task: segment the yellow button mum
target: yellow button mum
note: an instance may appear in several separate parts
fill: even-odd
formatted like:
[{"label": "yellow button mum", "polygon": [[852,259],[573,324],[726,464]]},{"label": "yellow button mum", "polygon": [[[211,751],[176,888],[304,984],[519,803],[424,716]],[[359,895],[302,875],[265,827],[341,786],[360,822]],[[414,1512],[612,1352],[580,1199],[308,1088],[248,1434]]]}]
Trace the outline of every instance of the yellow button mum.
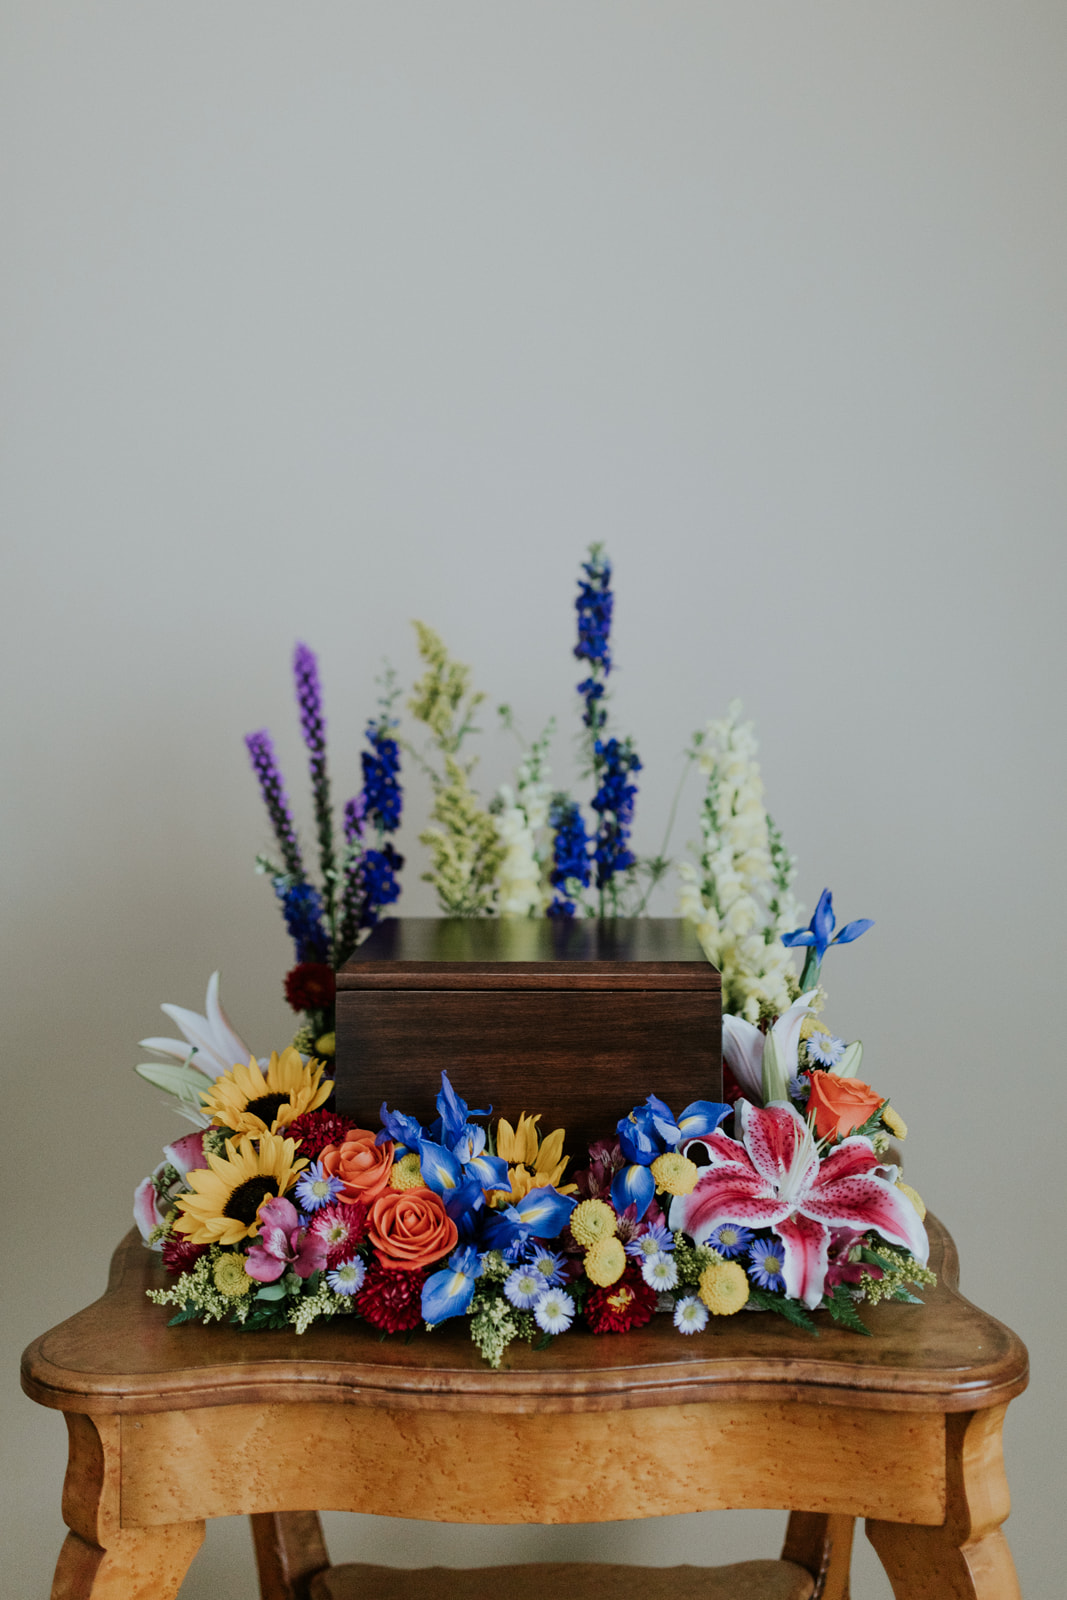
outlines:
[{"label": "yellow button mum", "polygon": [[213,1268],[213,1276],[216,1288],[226,1298],[238,1299],[249,1293],[253,1286],[253,1281],[247,1273],[241,1256],[235,1253],[227,1253],[217,1259]]},{"label": "yellow button mum", "polygon": [[315,1048],[318,1055],[332,1058],[336,1052],[336,1035],[333,1030],[320,1036],[316,1041]]},{"label": "yellow button mum", "polygon": [[900,1192],[904,1194],[913,1205],[919,1216],[920,1220],[925,1220],[926,1214],[926,1207],[920,1196],[911,1186],[899,1180],[896,1185]]},{"label": "yellow button mum", "polygon": [[390,1171],[389,1186],[393,1189],[401,1192],[425,1186],[418,1153],[410,1152],[393,1163]]},{"label": "yellow button mum", "polygon": [[324,1103],[333,1087],[332,1080],[322,1081],[325,1065],[312,1059],[305,1064],[297,1050],[290,1046],[279,1056],[273,1052],[264,1073],[253,1058],[247,1065],[237,1064],[228,1072],[221,1075],[210,1089],[201,1093],[203,1107],[215,1124],[238,1133],[259,1134],[265,1132],[277,1133],[300,1115],[317,1109]]},{"label": "yellow button mum", "polygon": [[656,1158],[651,1165],[651,1171],[659,1189],[675,1196],[685,1196],[692,1192],[699,1176],[699,1168],[685,1156],[678,1152],[668,1152]]},{"label": "yellow button mum", "polygon": [[584,1266],[586,1274],[594,1284],[603,1287],[613,1284],[623,1275],[626,1265],[625,1251],[621,1241],[615,1235],[600,1239],[587,1250],[584,1259]]},{"label": "yellow button mum", "polygon": [[709,1265],[700,1275],[698,1291],[699,1298],[713,1315],[731,1315],[741,1310],[749,1298],[749,1282],[744,1270],[737,1262],[719,1261]]},{"label": "yellow button mum", "polygon": [[578,1204],[570,1216],[570,1228],[576,1242],[583,1247],[588,1247],[613,1236],[616,1232],[617,1218],[611,1206],[599,1199],[589,1199]]},{"label": "yellow button mum", "polygon": [[893,1136],[902,1142],[907,1138],[907,1125],[895,1110],[887,1104],[882,1107],[881,1115],[883,1124]]}]

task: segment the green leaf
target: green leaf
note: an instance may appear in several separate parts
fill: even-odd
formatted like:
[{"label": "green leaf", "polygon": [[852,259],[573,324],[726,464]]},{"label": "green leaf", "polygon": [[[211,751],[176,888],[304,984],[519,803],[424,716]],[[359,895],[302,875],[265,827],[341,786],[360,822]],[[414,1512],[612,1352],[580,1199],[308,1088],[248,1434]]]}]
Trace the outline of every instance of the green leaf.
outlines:
[{"label": "green leaf", "polygon": [[196,1320],[200,1314],[200,1308],[192,1302],[187,1302],[183,1309],[167,1321],[169,1326],[174,1326]]},{"label": "green leaf", "polygon": [[869,1246],[862,1244],[860,1254],[863,1261],[876,1265],[887,1272],[896,1271],[900,1264],[898,1261],[893,1261]]},{"label": "green leaf", "polygon": [[257,1301],[276,1301],[285,1297],[288,1292],[284,1283],[273,1283],[260,1288],[255,1297]]},{"label": "green leaf", "polygon": [[187,1100],[195,1096],[198,1104],[200,1095],[210,1090],[212,1080],[198,1069],[189,1065],[172,1062],[139,1063],[134,1069],[138,1075],[154,1086],[181,1099]]},{"label": "green leaf", "polygon": [[925,1302],[921,1298],[909,1292],[901,1286],[898,1286],[892,1293],[889,1298],[894,1301],[912,1304],[922,1304]]},{"label": "green leaf", "polygon": [[827,1297],[827,1308],[836,1323],[852,1331],[869,1337],[873,1336],[860,1317],[847,1287],[839,1283]]},{"label": "green leaf", "polygon": [[545,1333],[531,1346],[536,1353],[545,1350],[552,1344],[554,1335]]},{"label": "green leaf", "polygon": [[803,1329],[815,1337],[819,1337],[819,1331],[805,1310],[798,1302],[766,1291],[751,1283],[749,1298],[752,1303],[781,1316],[793,1325]]}]

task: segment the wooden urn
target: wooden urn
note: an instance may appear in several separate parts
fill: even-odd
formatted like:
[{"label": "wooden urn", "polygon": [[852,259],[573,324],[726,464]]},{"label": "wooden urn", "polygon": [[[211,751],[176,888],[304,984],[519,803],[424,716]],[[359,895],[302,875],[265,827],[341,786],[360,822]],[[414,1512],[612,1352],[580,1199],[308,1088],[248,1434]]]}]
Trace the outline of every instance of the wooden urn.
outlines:
[{"label": "wooden urn", "polygon": [[677,919],[536,920],[404,918],[383,921],[337,975],[336,1101],[338,1110],[375,1129],[383,1103],[430,1123],[443,1069],[470,1107],[515,1119],[521,1112],[540,1112],[542,1132],[564,1126],[571,1156],[580,1156],[592,1139],[614,1136],[617,1121],[654,1091],[677,1114],[694,1099],[721,1100],[721,984],[689,925]]}]

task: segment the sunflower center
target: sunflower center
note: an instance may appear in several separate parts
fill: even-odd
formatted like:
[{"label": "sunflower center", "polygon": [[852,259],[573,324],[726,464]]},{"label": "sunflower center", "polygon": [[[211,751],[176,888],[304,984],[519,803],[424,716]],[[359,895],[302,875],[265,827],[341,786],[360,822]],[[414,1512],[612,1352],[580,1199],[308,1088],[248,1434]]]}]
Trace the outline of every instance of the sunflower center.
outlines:
[{"label": "sunflower center", "polygon": [[289,1093],[272,1092],[258,1097],[249,1101],[244,1108],[245,1113],[258,1117],[269,1127],[273,1121],[280,1106],[291,1103]]},{"label": "sunflower center", "polygon": [[223,1215],[241,1222],[248,1226],[254,1222],[260,1206],[268,1196],[276,1197],[278,1189],[278,1180],[272,1177],[258,1175],[246,1180],[235,1188],[223,1207]]}]

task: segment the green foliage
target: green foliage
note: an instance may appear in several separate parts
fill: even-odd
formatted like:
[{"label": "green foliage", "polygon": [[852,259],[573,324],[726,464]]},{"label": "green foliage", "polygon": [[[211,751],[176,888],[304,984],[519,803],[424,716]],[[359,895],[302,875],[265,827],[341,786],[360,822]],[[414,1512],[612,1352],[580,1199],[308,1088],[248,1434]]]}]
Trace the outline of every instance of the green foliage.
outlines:
[{"label": "green foliage", "polygon": [[854,1332],[870,1337],[871,1333],[860,1317],[848,1288],[846,1284],[837,1284],[830,1293],[825,1296],[826,1307],[834,1321]]},{"label": "green foliage", "polygon": [[802,1328],[814,1337],[819,1337],[819,1331],[810,1317],[798,1302],[771,1293],[750,1282],[749,1298],[751,1303],[779,1315],[796,1327]]}]

